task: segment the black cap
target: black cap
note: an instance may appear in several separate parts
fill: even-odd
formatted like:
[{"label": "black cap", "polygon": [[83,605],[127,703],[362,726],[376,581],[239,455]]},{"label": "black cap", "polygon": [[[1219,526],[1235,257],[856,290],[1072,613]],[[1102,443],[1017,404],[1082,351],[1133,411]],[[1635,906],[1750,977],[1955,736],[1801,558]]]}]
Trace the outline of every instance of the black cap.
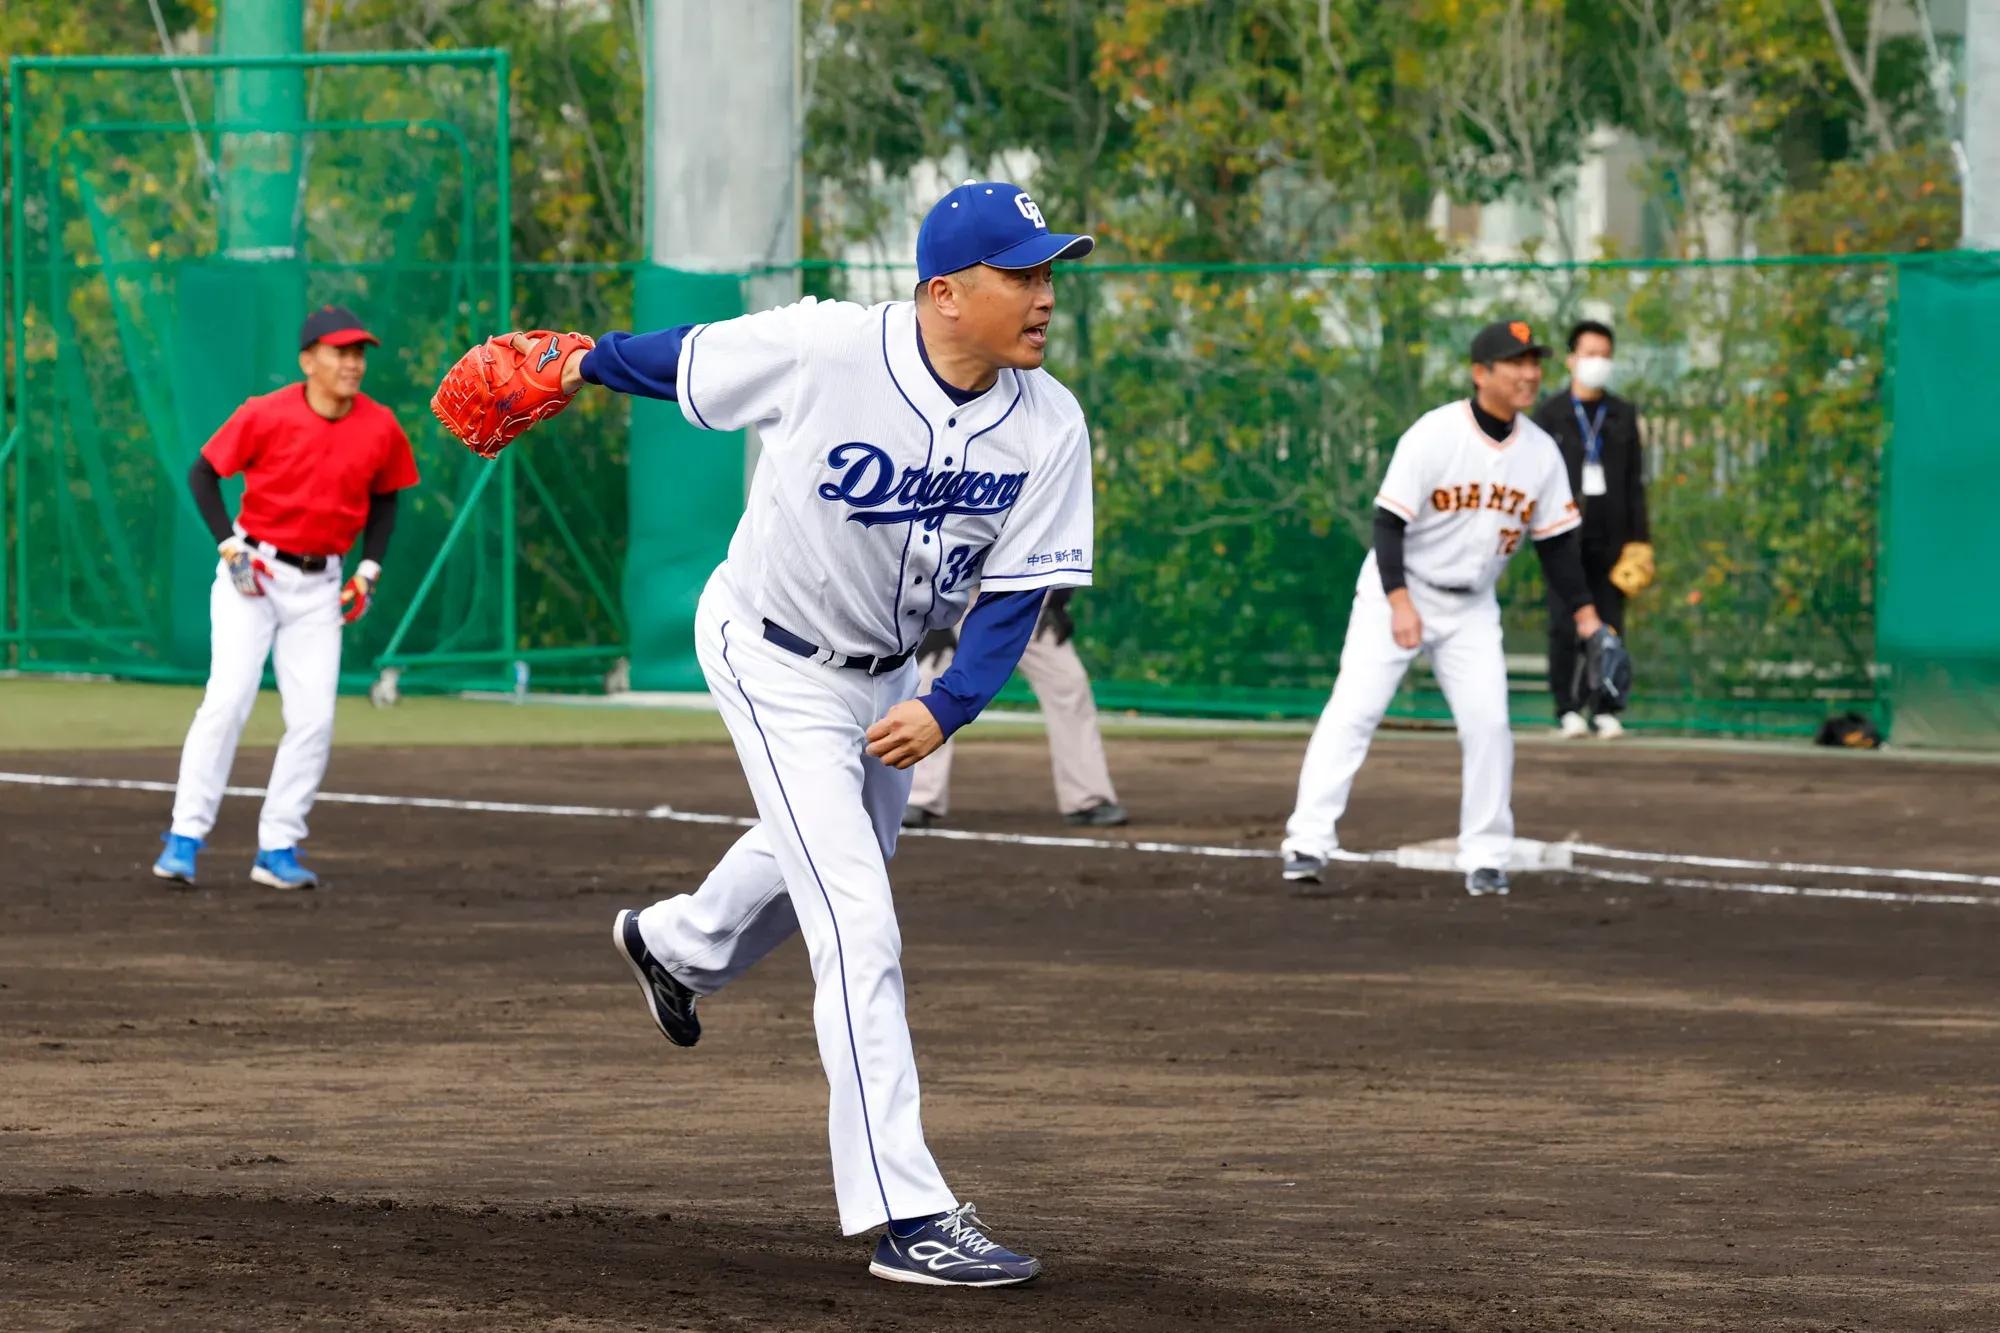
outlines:
[{"label": "black cap", "polygon": [[1489,364],[1530,354],[1547,357],[1551,348],[1536,341],[1528,321],[1516,320],[1497,321],[1482,328],[1471,341],[1470,360],[1478,364]]},{"label": "black cap", "polygon": [[355,314],[343,306],[325,305],[310,313],[300,328],[300,351],[304,350],[317,342],[324,342],[331,346],[342,347],[357,343],[366,343],[379,346],[379,339],[367,331]]}]

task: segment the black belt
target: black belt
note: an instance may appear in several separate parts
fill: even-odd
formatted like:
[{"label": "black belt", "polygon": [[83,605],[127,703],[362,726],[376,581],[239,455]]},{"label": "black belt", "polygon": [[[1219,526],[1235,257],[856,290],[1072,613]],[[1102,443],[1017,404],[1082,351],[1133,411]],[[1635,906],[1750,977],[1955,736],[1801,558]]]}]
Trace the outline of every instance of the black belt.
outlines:
[{"label": "black belt", "polygon": [[304,555],[279,549],[269,543],[261,542],[253,537],[247,539],[262,552],[305,573],[317,573],[326,571],[333,557],[322,555]]},{"label": "black belt", "polygon": [[1406,571],[1406,576],[1436,591],[1457,595],[1470,595],[1476,591],[1475,587],[1467,585],[1444,585],[1435,583]]},{"label": "black belt", "polygon": [[884,675],[901,667],[914,656],[914,648],[892,656],[880,657],[869,655],[843,655],[825,650],[767,619],[763,619],[763,636],[767,641],[798,656],[817,659],[830,666],[863,671],[872,676]]}]

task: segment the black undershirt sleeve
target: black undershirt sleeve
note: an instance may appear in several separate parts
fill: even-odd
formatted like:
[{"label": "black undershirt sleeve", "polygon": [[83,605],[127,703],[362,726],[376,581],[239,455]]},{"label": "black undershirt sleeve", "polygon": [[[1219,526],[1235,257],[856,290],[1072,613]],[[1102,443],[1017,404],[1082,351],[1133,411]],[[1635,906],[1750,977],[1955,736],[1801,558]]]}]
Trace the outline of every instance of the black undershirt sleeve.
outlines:
[{"label": "black undershirt sleeve", "polygon": [[371,496],[364,532],[362,558],[375,561],[378,565],[383,562],[396,521],[398,508],[398,492],[387,492]]},{"label": "black undershirt sleeve", "polygon": [[1581,544],[1580,529],[1573,528],[1563,533],[1535,543],[1537,553],[1548,585],[1572,614],[1593,602],[1581,562]]},{"label": "black undershirt sleeve", "polygon": [[1404,540],[1407,521],[1399,515],[1383,507],[1375,509],[1373,528],[1373,546],[1377,559],[1378,569],[1385,595],[1407,586],[1407,581],[1404,566]]},{"label": "black undershirt sleeve", "polygon": [[219,474],[206,458],[198,456],[187,475],[189,486],[198,511],[214,537],[218,545],[233,535],[233,526],[221,492]]}]

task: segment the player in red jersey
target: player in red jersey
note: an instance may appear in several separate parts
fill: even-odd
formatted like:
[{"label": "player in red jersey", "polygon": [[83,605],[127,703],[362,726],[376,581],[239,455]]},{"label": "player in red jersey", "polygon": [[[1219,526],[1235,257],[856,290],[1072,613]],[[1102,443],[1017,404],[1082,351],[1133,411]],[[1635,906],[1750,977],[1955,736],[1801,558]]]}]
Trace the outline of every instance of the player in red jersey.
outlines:
[{"label": "player in red jersey", "polygon": [[[306,318],[300,333],[301,382],[245,401],[205,445],[188,476],[195,502],[218,542],[221,557],[211,595],[211,667],[207,688],[184,745],[170,829],[153,872],[158,878],[193,885],[196,857],[216,818],[242,728],[253,706],[268,656],[274,663],[285,725],[259,821],[259,851],[250,873],[253,880],[280,889],[313,889],[319,880],[299,862],[297,850],[330,753],[344,624],[366,613],[396,518],[397,493],[418,483],[409,440],[388,409],[360,392],[367,346],[380,343],[348,309],[325,305]],[[223,500],[219,480],[240,473],[246,478],[241,510],[232,523]],[[363,560],[343,583],[343,556],[363,531]]]}]

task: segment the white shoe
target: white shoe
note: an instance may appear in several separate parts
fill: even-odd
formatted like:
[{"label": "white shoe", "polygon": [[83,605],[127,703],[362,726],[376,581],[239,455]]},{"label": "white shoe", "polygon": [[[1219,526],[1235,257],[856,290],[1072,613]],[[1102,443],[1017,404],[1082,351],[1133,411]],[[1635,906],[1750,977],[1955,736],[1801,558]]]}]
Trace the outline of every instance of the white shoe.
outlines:
[{"label": "white shoe", "polygon": [[1580,713],[1572,711],[1562,715],[1559,722],[1559,735],[1565,739],[1577,739],[1590,735],[1590,725]]},{"label": "white shoe", "polygon": [[1621,737],[1625,730],[1622,724],[1615,715],[1607,714],[1595,715],[1593,720],[1597,736],[1601,739],[1611,740]]}]

